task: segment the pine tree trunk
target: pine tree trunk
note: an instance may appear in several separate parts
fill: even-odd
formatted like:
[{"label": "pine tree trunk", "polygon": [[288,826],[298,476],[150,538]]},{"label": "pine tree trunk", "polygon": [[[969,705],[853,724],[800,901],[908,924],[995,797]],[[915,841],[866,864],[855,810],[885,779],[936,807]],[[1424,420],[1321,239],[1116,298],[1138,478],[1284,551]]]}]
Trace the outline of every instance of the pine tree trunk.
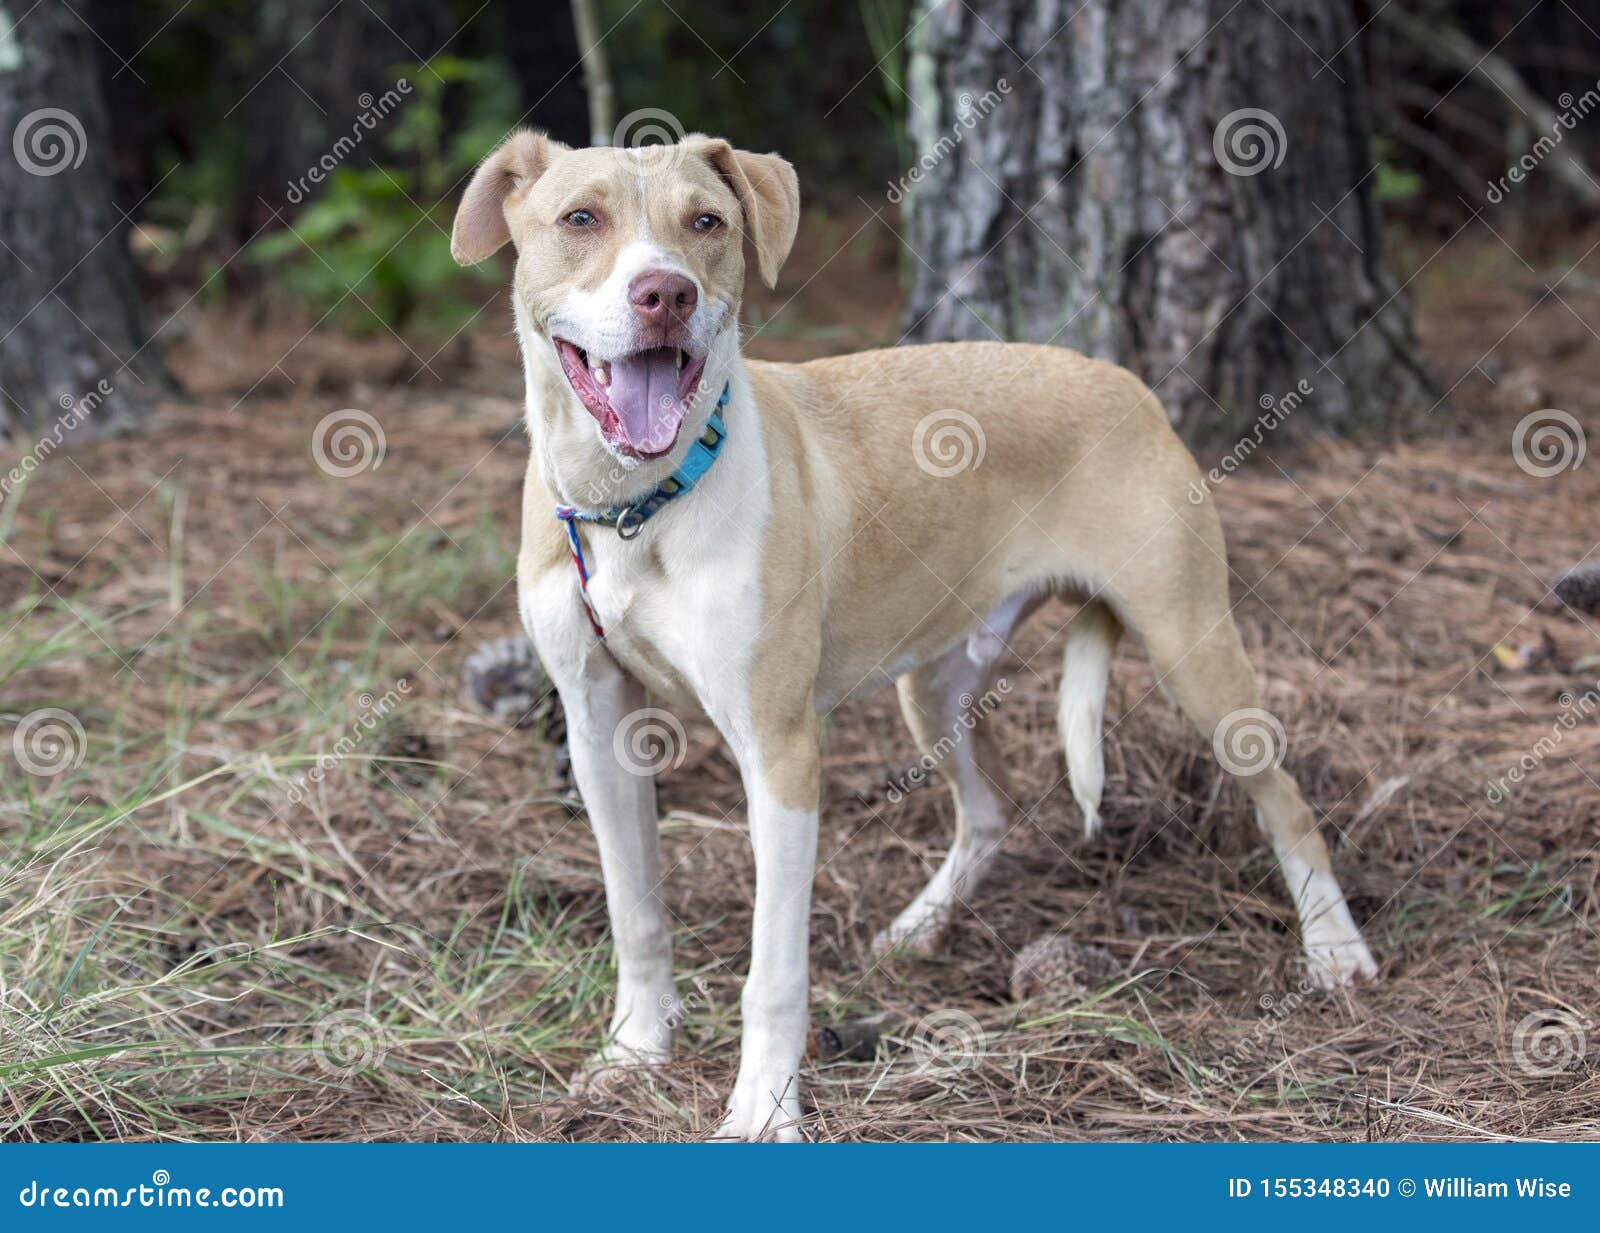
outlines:
[{"label": "pine tree trunk", "polygon": [[64,442],[125,426],[171,390],[170,381],[144,327],[124,220],[111,206],[111,148],[91,33],[60,0],[44,0],[24,15],[13,0],[0,0],[0,23],[10,34],[0,40],[0,257],[0,436],[15,439],[46,431]]},{"label": "pine tree trunk", "polygon": [[1361,41],[1349,0],[1278,0],[1271,6],[1204,0],[1179,5],[1113,0],[919,0],[912,31],[911,116],[920,161],[903,191],[915,279],[905,324],[914,341],[1000,337],[1068,345],[1128,365],[1152,385],[1191,442],[1212,444],[1238,436],[1273,402],[1298,394],[1288,428],[1340,431],[1387,421],[1402,407],[1432,404],[1431,385],[1417,358],[1407,306],[1383,268]]}]

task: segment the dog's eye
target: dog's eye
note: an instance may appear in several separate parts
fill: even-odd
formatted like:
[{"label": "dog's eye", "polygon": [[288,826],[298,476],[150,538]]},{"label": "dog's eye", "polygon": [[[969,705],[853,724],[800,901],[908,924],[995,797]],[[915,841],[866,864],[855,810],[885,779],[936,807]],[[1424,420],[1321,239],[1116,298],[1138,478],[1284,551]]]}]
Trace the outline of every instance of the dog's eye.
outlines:
[{"label": "dog's eye", "polygon": [[597,225],[599,220],[591,211],[584,209],[577,209],[567,214],[562,220],[566,225],[576,228],[589,228]]},{"label": "dog's eye", "polygon": [[693,229],[699,232],[710,232],[722,225],[722,220],[714,214],[705,213],[696,217],[692,222]]}]

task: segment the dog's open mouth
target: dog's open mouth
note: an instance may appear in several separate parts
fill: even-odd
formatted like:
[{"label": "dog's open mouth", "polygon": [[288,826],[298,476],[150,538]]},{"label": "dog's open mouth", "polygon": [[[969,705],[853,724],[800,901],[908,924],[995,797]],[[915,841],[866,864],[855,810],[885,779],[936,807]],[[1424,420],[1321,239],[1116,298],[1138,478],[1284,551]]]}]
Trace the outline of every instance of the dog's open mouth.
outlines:
[{"label": "dog's open mouth", "polygon": [[671,451],[677,440],[684,420],[695,398],[707,357],[694,357],[679,348],[660,347],[607,361],[599,360],[567,340],[556,338],[555,343],[566,376],[583,405],[595,417],[607,442],[620,453],[637,458],[654,458]]}]

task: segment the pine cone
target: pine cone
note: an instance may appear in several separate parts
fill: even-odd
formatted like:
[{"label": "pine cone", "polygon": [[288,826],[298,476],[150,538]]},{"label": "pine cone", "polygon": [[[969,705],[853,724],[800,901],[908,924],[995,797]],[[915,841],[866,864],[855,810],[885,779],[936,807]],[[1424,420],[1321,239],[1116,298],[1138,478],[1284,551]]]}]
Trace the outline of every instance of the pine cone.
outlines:
[{"label": "pine cone", "polygon": [[1081,996],[1089,985],[1103,984],[1122,974],[1123,966],[1108,950],[1096,945],[1079,943],[1062,936],[1051,936],[1031,941],[1015,958],[1010,979],[1011,992],[1014,1000],[1023,1001],[1037,994],[1061,996]]},{"label": "pine cone", "polygon": [[554,698],[553,689],[544,674],[529,638],[519,635],[482,643],[463,664],[463,682],[468,696],[484,713],[509,722],[520,728],[532,727],[542,719],[548,720],[547,711]]},{"label": "pine cone", "polygon": [[1566,605],[1581,612],[1595,614],[1600,612],[1600,563],[1592,562],[1575,566],[1565,572],[1557,581],[1553,589],[1556,597]]},{"label": "pine cone", "polygon": [[530,640],[522,634],[482,643],[463,664],[463,684],[468,697],[484,713],[524,729],[538,727],[545,742],[555,751],[556,790],[566,792],[572,789],[566,722],[560,699],[545,674]]}]

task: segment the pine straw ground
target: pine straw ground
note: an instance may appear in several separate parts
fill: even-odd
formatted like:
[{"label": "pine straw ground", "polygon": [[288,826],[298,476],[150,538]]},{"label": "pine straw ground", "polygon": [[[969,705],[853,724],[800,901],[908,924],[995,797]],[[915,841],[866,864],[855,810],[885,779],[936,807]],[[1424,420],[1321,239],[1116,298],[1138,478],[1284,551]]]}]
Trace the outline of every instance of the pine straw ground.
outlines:
[{"label": "pine straw ground", "polygon": [[[687,758],[662,780],[667,887],[689,1013],[670,1069],[572,1097],[565,1081],[603,1033],[611,981],[596,851],[536,736],[487,719],[461,700],[459,666],[478,642],[516,630],[511,580],[519,476],[527,453],[512,435],[519,382],[498,307],[431,362],[435,384],[396,343],[306,338],[262,380],[299,335],[201,314],[172,354],[194,397],[169,409],[146,435],[60,458],[0,512],[0,670],[7,727],[42,706],[71,711],[85,731],[81,764],[40,777],[0,757],[7,864],[0,890],[0,1119],[8,1139],[694,1139],[714,1124],[735,1072],[739,976],[747,959],[752,873],[736,773],[705,727],[690,724]],[[1381,983],[1344,996],[1305,993],[1289,906],[1238,793],[1124,645],[1112,687],[1106,834],[1088,843],[1065,785],[1052,722],[1063,608],[1040,613],[1003,669],[1013,690],[998,713],[1022,811],[1000,865],[937,961],[872,962],[867,942],[929,875],[949,839],[952,809],[939,789],[888,800],[885,783],[914,756],[889,694],[845,706],[828,721],[827,796],[813,926],[814,1022],[877,1021],[883,1037],[869,1059],[817,1062],[807,1071],[808,1133],[819,1139],[1331,1139],[1593,1137],[1600,1128],[1596,1048],[1600,719],[1563,733],[1504,804],[1485,787],[1556,729],[1564,695],[1596,686],[1570,663],[1600,649],[1600,624],[1539,606],[1554,575],[1594,551],[1600,466],[1535,479],[1513,463],[1511,429],[1530,406],[1592,408],[1594,283],[1538,299],[1492,261],[1467,283],[1436,268],[1423,283],[1425,340],[1446,384],[1467,372],[1436,435],[1406,444],[1332,444],[1280,457],[1220,484],[1243,630],[1289,738],[1289,766],[1327,822],[1337,866],[1384,970]],[[313,466],[308,443],[317,420],[343,405],[369,408],[387,432],[382,469],[336,480]],[[1015,951],[1058,933],[1111,956],[1093,975],[1013,1000],[1007,979]],[[790,334],[767,351],[839,349],[893,328],[890,296],[851,337]],[[311,758],[349,736],[348,757],[297,798]],[[1491,651],[1548,637],[1557,651],[1508,668]],[[371,734],[360,720],[403,677],[410,689]]]}]

